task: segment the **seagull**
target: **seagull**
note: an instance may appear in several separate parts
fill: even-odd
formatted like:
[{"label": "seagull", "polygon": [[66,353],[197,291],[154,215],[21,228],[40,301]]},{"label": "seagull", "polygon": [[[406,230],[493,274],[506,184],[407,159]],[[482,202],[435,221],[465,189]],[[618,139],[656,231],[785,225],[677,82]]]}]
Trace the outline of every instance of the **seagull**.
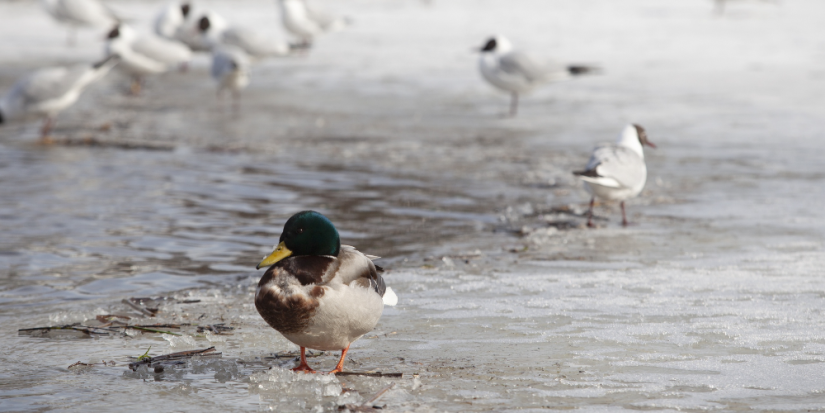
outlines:
[{"label": "seagull", "polygon": [[[719,15],[723,15],[725,13],[726,7],[726,5],[732,0],[714,0],[714,8],[715,12]],[[776,3],[776,1],[772,0],[762,0],[763,2],[767,2]]]},{"label": "seagull", "polygon": [[227,89],[232,95],[234,112],[237,114],[240,96],[240,91],[248,86],[249,82],[249,60],[246,54],[239,48],[232,46],[223,46],[214,49],[212,57],[211,75],[218,82],[218,98],[220,98],[222,93]]},{"label": "seagull", "polygon": [[645,184],[647,174],[643,150],[643,144],[655,148],[657,147],[648,140],[645,130],[637,124],[631,124],[626,126],[615,144],[602,145],[595,148],[584,170],[573,173],[583,180],[588,190],[592,195],[588,216],[587,227],[595,227],[592,223],[593,210],[596,197],[609,201],[616,200],[621,201],[622,219],[622,226],[628,226],[625,210],[625,200],[636,196],[642,191]]},{"label": "seagull", "polygon": [[339,30],[351,24],[351,21],[345,17],[337,17],[323,10],[311,6],[304,0],[277,0],[281,10],[282,23],[285,29],[300,40],[302,45],[306,47],[312,44],[313,39],[317,36],[325,32],[329,32]]},{"label": "seagull", "polygon": [[529,55],[518,51],[514,51],[510,42],[501,35],[496,35],[488,40],[483,47],[479,49],[481,53],[479,61],[479,68],[484,79],[494,86],[511,94],[510,116],[515,116],[517,111],[519,93],[525,93],[545,83],[556,82],[568,79],[573,76],[594,72],[598,69],[590,66],[553,64],[545,65],[539,63]]},{"label": "seagull", "polygon": [[134,95],[139,93],[143,76],[147,75],[163,73],[190,61],[192,57],[192,53],[190,49],[181,43],[148,34],[139,34],[129,26],[122,24],[118,24],[107,34],[106,54],[116,54],[120,56],[121,60],[120,68],[132,76],[133,80],[131,90]]},{"label": "seagull", "polygon": [[5,96],[0,99],[0,125],[12,120],[36,117],[41,117],[45,119],[41,132],[41,141],[47,142],[57,114],[75,103],[85,88],[105,75],[119,60],[117,56],[112,55],[101,61],[90,65],[85,64],[71,67],[56,67],[40,69],[19,80]]},{"label": "seagull", "polygon": [[103,27],[110,27],[118,22],[119,18],[109,9],[97,0],[42,0],[42,4],[48,13],[56,20],[61,23],[69,26],[69,30],[67,40],[67,44],[74,45],[76,34],[76,28],[81,27],[90,27],[94,28]]},{"label": "seagull", "polygon": [[196,20],[196,30],[201,38],[200,42],[210,49],[221,46],[233,46],[239,48],[252,58],[257,59],[276,56],[285,56],[290,54],[291,48],[288,43],[281,41],[276,41],[261,33],[247,28],[230,26],[222,17],[213,12],[209,11]]},{"label": "seagull", "polygon": [[171,40],[177,40],[178,31],[185,25],[190,14],[191,8],[191,4],[188,2],[173,1],[165,6],[156,17],[154,23],[154,32],[159,36]]}]

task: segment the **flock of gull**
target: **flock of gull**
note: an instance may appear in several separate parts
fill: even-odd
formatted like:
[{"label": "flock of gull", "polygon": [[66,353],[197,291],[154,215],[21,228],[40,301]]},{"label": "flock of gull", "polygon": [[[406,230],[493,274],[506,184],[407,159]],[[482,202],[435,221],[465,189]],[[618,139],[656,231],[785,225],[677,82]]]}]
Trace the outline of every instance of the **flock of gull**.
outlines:
[{"label": "flock of gull", "polygon": [[98,0],[43,0],[44,9],[58,22],[69,27],[68,44],[73,46],[78,28],[107,29],[105,55],[101,61],[90,64],[39,69],[20,79],[0,101],[0,123],[33,118],[44,118],[41,139],[48,137],[56,116],[77,101],[84,89],[105,75],[115,66],[132,78],[131,94],[139,94],[144,78],[177,69],[185,71],[194,53],[210,53],[212,58],[211,74],[218,86],[218,94],[230,92],[237,106],[240,91],[248,86],[250,64],[263,59],[305,53],[310,49],[315,38],[323,33],[338,30],[349,24],[349,19],[335,16],[313,7],[303,0],[275,0],[280,7],[283,27],[296,39],[294,43],[272,38],[251,28],[233,25],[215,11],[206,9],[198,10],[188,1],[174,1],[161,9],[154,20],[152,33],[144,33],[132,27]]},{"label": "flock of gull", "polygon": [[[48,138],[56,115],[77,101],[84,89],[116,67],[131,77],[131,93],[139,94],[143,78],[174,70],[185,70],[194,53],[211,53],[211,74],[217,84],[218,94],[230,91],[236,104],[240,91],[249,85],[249,65],[262,59],[307,53],[318,35],[347,27],[348,19],[334,16],[312,7],[304,0],[276,0],[280,7],[283,27],[293,38],[293,42],[279,41],[247,27],[233,25],[212,10],[199,10],[189,1],[174,1],[161,9],[154,20],[153,33],[140,33],[97,0],[43,0],[46,11],[58,21],[69,27],[68,43],[75,43],[75,30],[86,27],[107,29],[105,55],[98,63],[38,69],[19,80],[0,101],[0,123],[29,118],[44,118],[40,139]],[[277,247],[257,267],[269,267],[256,290],[255,305],[265,321],[301,348],[301,363],[295,370],[311,371],[304,356],[305,348],[342,351],[340,362],[333,371],[341,371],[349,344],[376,326],[384,304],[393,305],[398,299],[380,276],[381,268],[372,262],[376,257],[363,254],[352,247],[341,245],[337,230],[327,218],[316,212],[303,210],[287,221]],[[643,145],[654,147],[642,126],[631,124],[622,129],[617,143],[596,147],[584,170],[575,172],[593,195],[587,224],[592,227],[592,212],[595,198],[621,202],[623,225],[628,225],[623,201],[638,195],[645,185],[646,174]],[[505,37],[498,35],[488,39],[479,50],[479,69],[483,78],[494,87],[511,94],[510,116],[516,116],[519,95],[546,84],[597,71],[593,66],[541,63],[529,54],[516,50]]]}]

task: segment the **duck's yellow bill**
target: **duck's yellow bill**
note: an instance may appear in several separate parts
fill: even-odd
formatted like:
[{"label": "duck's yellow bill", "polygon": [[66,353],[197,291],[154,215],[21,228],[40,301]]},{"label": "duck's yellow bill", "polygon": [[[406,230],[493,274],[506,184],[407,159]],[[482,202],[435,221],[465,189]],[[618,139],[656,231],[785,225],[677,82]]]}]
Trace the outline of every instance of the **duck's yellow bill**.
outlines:
[{"label": "duck's yellow bill", "polygon": [[256,269],[270,266],[291,255],[292,255],[292,251],[286,247],[284,242],[280,242],[272,253],[264,258],[257,266]]}]

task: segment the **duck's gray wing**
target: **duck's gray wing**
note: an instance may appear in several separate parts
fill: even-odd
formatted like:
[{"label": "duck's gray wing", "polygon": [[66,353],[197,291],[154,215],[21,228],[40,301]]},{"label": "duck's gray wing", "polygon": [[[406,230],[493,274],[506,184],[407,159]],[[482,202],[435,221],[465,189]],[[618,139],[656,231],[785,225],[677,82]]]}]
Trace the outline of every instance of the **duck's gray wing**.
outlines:
[{"label": "duck's gray wing", "polygon": [[354,281],[365,287],[374,289],[382,298],[387,288],[384,279],[380,274],[384,270],[377,266],[365,255],[351,246],[346,245],[342,245],[338,257],[338,269],[332,273],[328,273],[325,277],[325,282],[333,277],[337,278],[343,283],[348,285]]}]

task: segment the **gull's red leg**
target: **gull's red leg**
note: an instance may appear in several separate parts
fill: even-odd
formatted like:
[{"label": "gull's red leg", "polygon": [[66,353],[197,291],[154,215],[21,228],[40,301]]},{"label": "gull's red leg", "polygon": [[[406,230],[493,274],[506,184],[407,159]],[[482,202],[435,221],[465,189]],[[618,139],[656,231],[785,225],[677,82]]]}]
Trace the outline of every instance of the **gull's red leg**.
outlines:
[{"label": "gull's red leg", "polygon": [[623,200],[620,205],[621,205],[622,214],[623,222],[622,220],[622,225],[626,227],[629,224],[626,217],[625,208],[625,204]]},{"label": "gull's red leg", "polygon": [[592,221],[593,212],[595,201],[595,197],[592,197],[589,205],[588,216],[587,227],[592,228],[596,226],[592,223]]},{"label": "gull's red leg", "polygon": [[348,351],[349,347],[349,345],[344,349],[342,350],[341,357],[338,363],[335,368],[331,371],[328,373],[332,374],[336,373],[343,372],[343,366],[345,359],[345,357]]},{"label": "gull's red leg", "polygon": [[292,369],[292,371],[299,372],[312,373],[316,372],[308,366],[305,354],[306,350],[305,347],[300,347],[300,365]]}]

